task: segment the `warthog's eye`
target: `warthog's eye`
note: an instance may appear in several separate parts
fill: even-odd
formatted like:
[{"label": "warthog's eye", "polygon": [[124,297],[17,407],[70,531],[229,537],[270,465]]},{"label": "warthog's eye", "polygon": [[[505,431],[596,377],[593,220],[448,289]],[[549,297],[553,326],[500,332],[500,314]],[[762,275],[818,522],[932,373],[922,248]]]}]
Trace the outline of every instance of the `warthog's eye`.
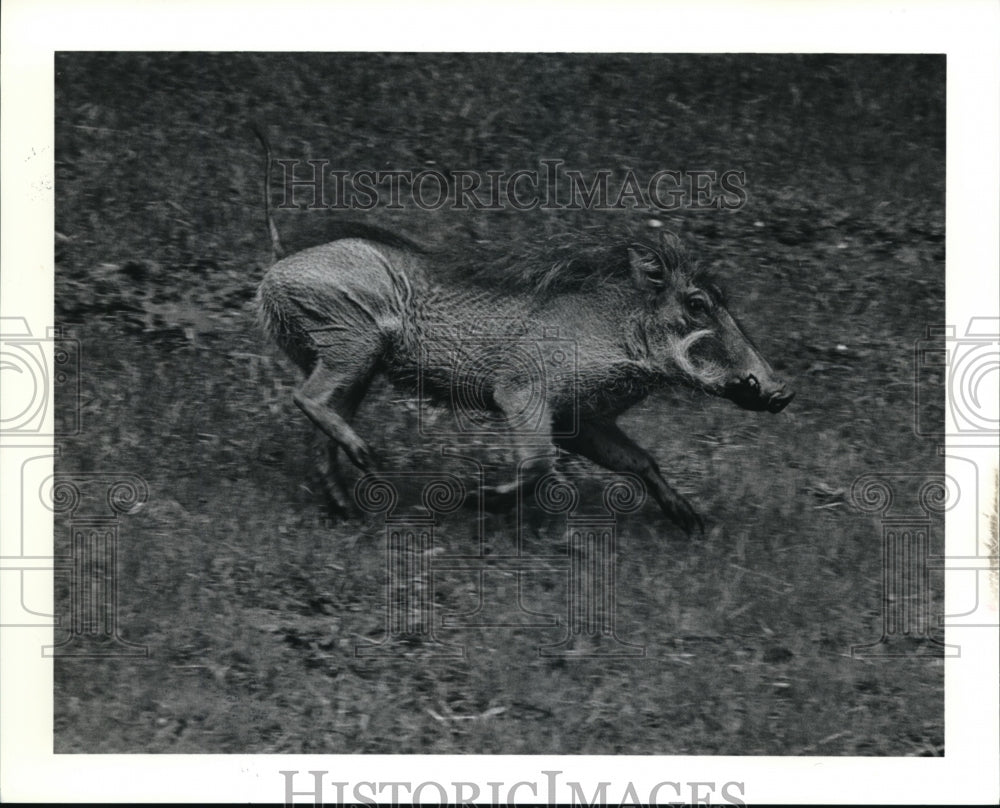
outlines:
[{"label": "warthog's eye", "polygon": [[695,294],[689,296],[686,300],[686,306],[690,314],[694,316],[700,316],[704,315],[709,311],[710,307],[709,301],[702,295]]}]

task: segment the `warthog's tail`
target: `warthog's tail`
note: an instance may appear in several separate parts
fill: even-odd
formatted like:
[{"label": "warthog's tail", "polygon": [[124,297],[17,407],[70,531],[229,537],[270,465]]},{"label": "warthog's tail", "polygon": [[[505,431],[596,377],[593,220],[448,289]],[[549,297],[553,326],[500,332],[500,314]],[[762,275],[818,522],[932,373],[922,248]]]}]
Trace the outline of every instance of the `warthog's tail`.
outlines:
[{"label": "warthog's tail", "polygon": [[272,255],[272,264],[284,257],[285,251],[281,243],[278,231],[271,211],[271,179],[272,157],[271,146],[261,126],[256,122],[251,122],[251,128],[263,146],[265,159],[264,174],[264,208]]}]

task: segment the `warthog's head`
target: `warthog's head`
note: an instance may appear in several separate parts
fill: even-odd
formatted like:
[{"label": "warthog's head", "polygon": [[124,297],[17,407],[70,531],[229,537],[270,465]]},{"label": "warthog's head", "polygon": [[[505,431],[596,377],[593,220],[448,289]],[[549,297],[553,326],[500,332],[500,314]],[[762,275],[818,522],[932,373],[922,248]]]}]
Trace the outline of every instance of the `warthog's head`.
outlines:
[{"label": "warthog's head", "polygon": [[707,276],[691,270],[687,265],[679,244],[672,236],[665,234],[657,245],[634,243],[628,249],[631,280],[646,302],[638,322],[646,360],[667,376],[679,376],[686,382],[711,394],[727,398],[746,409],[779,413],[795,396],[775,373],[727,309],[722,292]]}]

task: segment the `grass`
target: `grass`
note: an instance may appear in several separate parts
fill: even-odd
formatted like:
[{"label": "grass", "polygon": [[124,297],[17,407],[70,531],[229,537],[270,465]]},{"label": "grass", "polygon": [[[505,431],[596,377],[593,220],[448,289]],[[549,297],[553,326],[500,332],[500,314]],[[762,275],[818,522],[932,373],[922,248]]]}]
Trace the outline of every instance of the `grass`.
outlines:
[{"label": "grass", "polygon": [[[864,472],[942,472],[933,442],[913,435],[912,345],[944,317],[944,61],[935,57],[439,55],[79,54],[57,56],[56,175],[56,318],[81,344],[81,434],[61,441],[60,472],[138,472],[150,486],[149,504],[121,521],[119,623],[124,637],[150,647],[149,659],[56,659],[56,752],[335,752],[922,755],[943,753],[943,665],[933,653],[873,662],[851,659],[850,646],[878,639],[881,623],[881,526],[849,505],[850,484]],[[315,468],[318,440],[290,400],[296,374],[257,334],[248,305],[267,263],[258,148],[246,125],[254,117],[269,126],[279,157],[332,159],[343,169],[421,168],[517,170],[554,156],[581,170],[745,169],[749,203],[738,212],[678,211],[664,215],[726,279],[735,308],[771,363],[794,379],[799,397],[779,416],[741,412],[728,403],[673,390],[644,403],[621,421],[708,520],[706,541],[688,541],[649,505],[621,521],[617,559],[617,636],[647,649],[638,659],[545,659],[537,649],[561,640],[566,627],[445,628],[442,619],[474,611],[480,590],[475,572],[440,569],[434,573],[435,631],[442,642],[467,648],[462,659],[358,658],[354,649],[380,641],[386,624],[384,527],[375,517],[334,524],[323,517]],[[377,211],[368,220],[438,239],[528,239],[566,227],[615,223],[628,213],[567,212]],[[383,385],[364,404],[356,422],[388,471],[463,470],[417,434],[415,413]],[[537,561],[523,579],[524,606],[565,621],[566,565]],[[469,510],[458,510],[437,529],[443,548],[469,553],[481,528]],[[314,241],[334,212],[282,211],[279,225],[292,243]],[[525,545],[542,556],[559,553],[562,532],[536,514],[526,520]],[[515,624],[514,572],[487,575],[493,613]],[[487,516],[480,535],[494,557],[511,551],[514,515]]]}]

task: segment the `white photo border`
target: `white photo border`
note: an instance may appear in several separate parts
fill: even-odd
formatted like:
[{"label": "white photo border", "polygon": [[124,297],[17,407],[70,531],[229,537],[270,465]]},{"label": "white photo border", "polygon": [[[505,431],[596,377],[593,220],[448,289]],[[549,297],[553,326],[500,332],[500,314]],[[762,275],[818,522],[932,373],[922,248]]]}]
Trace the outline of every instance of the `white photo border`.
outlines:
[{"label": "white photo border", "polygon": [[[974,317],[998,316],[998,224],[1000,217],[1000,6],[994,2],[759,2],[599,3],[511,2],[506,3],[304,2],[94,2],[5,0],[2,15],[2,271],[2,315],[26,317],[37,334],[53,324],[52,294],[54,52],[80,50],[233,50],[567,51],[839,53],[943,53],[947,55],[947,323],[964,324]],[[38,647],[52,644],[52,629],[17,628],[0,630],[0,775],[5,801],[87,801],[276,802],[285,798],[282,770],[330,772],[325,780],[474,782],[515,781],[545,782],[545,771],[560,771],[559,782],[580,781],[591,795],[598,781],[632,782],[641,796],[659,781],[745,783],[741,798],[751,803],[930,803],[995,802],[998,798],[998,631],[994,628],[950,628],[946,640],[963,648],[960,658],[946,660],[945,758],[536,756],[327,755],[53,755],[53,660],[40,657]],[[954,538],[982,528],[983,514],[951,511],[947,516],[948,553],[954,552]],[[17,488],[17,454],[8,440],[0,466],[0,493]],[[0,525],[5,544],[18,534],[20,516],[5,496]],[[949,443],[947,468],[961,462],[962,446]],[[948,614],[961,604],[952,586],[948,589]],[[30,529],[51,534],[51,516]],[[545,799],[523,789],[519,800]],[[555,795],[561,803],[572,796],[564,789]],[[980,468],[980,477],[989,480],[993,470]]]}]

